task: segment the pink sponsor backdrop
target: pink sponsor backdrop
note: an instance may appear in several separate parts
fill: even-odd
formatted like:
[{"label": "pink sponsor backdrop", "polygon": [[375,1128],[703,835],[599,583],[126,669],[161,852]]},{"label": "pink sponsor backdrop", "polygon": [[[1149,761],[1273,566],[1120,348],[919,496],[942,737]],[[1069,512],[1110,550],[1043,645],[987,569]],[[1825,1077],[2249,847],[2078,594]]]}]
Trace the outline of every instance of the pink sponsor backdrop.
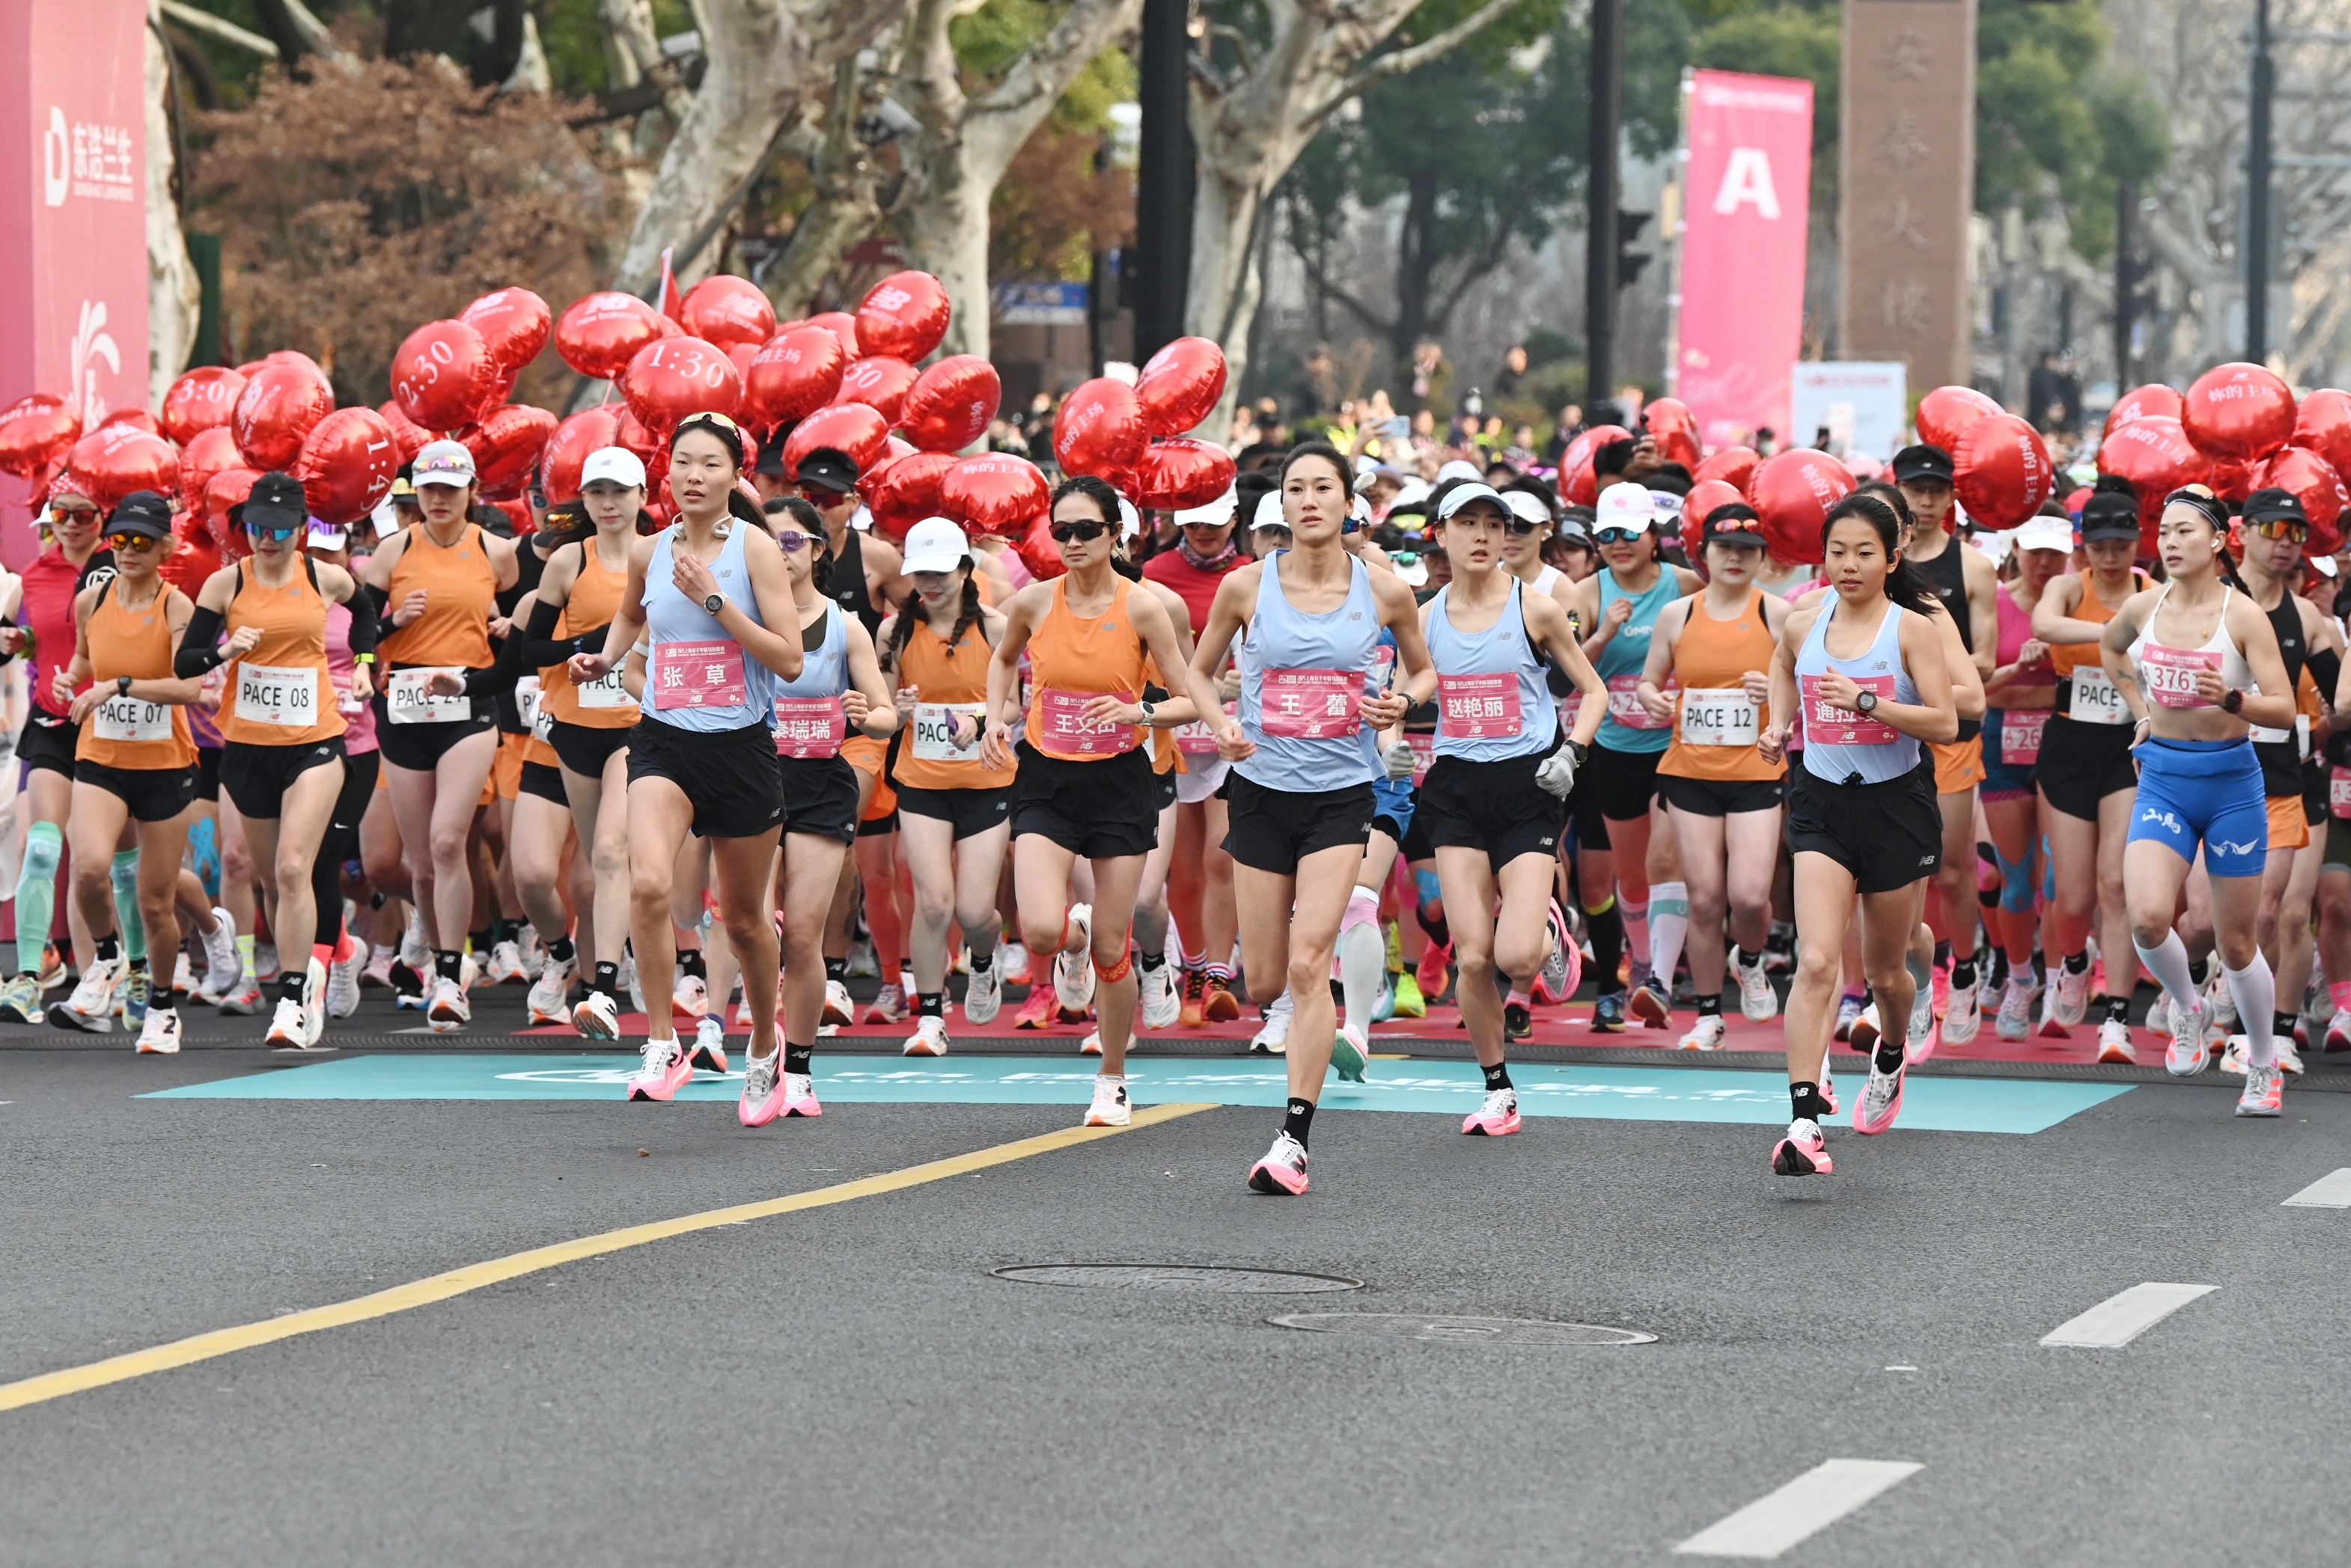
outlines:
[{"label": "pink sponsor backdrop", "polygon": [[[75,400],[90,425],[117,407],[145,407],[149,396],[145,217],[144,0],[0,0],[0,406],[36,391]],[[37,551],[21,481],[0,476],[0,560],[19,567]]]},{"label": "pink sponsor backdrop", "polygon": [[1800,353],[1805,267],[1813,109],[1813,84],[1798,79],[1702,70],[1695,72],[1688,115],[1685,226],[1682,237],[1677,394],[1691,408],[1708,446],[1745,441],[1761,426],[1770,426],[1787,444],[1791,376]]}]

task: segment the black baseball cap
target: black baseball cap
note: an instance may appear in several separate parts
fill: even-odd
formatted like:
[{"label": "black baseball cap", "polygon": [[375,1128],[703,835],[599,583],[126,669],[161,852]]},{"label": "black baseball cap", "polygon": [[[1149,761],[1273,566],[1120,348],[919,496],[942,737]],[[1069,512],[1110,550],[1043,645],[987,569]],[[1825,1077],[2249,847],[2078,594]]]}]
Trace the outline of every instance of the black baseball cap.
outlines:
[{"label": "black baseball cap", "polygon": [[306,524],[308,516],[306,497],[300,482],[283,473],[266,473],[256,479],[241,508],[241,521],[248,528],[295,528]]},{"label": "black baseball cap", "polygon": [[779,439],[770,439],[761,444],[753,471],[759,475],[778,477],[789,477],[783,460],[783,442]]},{"label": "black baseball cap", "polygon": [[794,479],[803,486],[812,486],[845,496],[855,487],[859,476],[857,465],[843,452],[831,448],[816,448],[800,459]]},{"label": "black baseball cap", "polygon": [[2287,520],[2307,527],[2309,519],[2301,501],[2293,492],[2277,486],[2254,491],[2243,503],[2241,515],[2247,523],[2262,523]]},{"label": "black baseball cap", "polygon": [[2085,503],[2081,517],[2081,538],[2084,543],[2105,538],[2128,538],[2137,541],[2141,536],[2137,504],[2132,497],[2114,491],[2101,491],[2092,495]]},{"label": "black baseball cap", "polygon": [[1932,479],[1949,484],[1954,481],[1955,470],[1952,456],[1941,447],[1922,444],[1904,448],[1894,456],[1891,465],[1892,476],[1896,485],[1920,479]]},{"label": "black baseball cap", "polygon": [[172,531],[170,504],[161,494],[141,489],[126,496],[110,515],[106,525],[109,531],[139,534],[153,539],[168,539]]}]

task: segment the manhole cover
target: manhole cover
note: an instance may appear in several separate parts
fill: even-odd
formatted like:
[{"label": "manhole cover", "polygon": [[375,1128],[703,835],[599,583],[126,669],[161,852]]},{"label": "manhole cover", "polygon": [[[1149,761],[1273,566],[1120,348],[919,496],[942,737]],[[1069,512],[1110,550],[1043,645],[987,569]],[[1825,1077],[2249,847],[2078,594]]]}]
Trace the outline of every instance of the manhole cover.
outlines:
[{"label": "manhole cover", "polygon": [[1268,1321],[1278,1326],[1306,1331],[1405,1338],[1427,1342],[1545,1345],[1622,1345],[1655,1343],[1657,1336],[1641,1332],[1594,1325],[1537,1320],[1370,1313],[1301,1313],[1275,1317]]},{"label": "manhole cover", "polygon": [[990,1270],[997,1277],[1012,1281],[1061,1287],[1239,1294],[1340,1291],[1361,1289],[1364,1281],[1340,1276],[1233,1267],[1190,1265],[1060,1264],[1005,1266]]}]

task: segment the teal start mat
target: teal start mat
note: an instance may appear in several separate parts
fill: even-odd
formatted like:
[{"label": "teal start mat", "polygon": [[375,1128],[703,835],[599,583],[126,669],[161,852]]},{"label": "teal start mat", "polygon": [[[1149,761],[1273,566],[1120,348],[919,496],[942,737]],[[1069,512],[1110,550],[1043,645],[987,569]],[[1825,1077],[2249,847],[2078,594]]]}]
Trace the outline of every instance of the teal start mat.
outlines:
[{"label": "teal start mat", "polygon": [[[143,1096],[177,1099],[452,1100],[619,1099],[638,1059],[626,1055],[439,1055],[360,1056],[252,1073]],[[1524,1115],[1766,1124],[1785,1124],[1789,1105],[1782,1078],[1749,1071],[1520,1064],[1511,1069]],[[1093,1073],[1090,1061],[1067,1057],[972,1057],[914,1064],[903,1059],[820,1055],[815,1064],[820,1100],[846,1103],[1065,1103],[1076,1110],[1088,1103]],[[1910,1080],[1899,1125],[1909,1130],[2033,1134],[2127,1092],[2130,1085],[1920,1075]],[[1279,1108],[1288,1095],[1282,1062],[1136,1057],[1128,1062],[1130,1096],[1138,1104],[1197,1102]],[[1323,1109],[1467,1114],[1481,1102],[1482,1076],[1471,1061],[1375,1061],[1366,1085],[1329,1081],[1321,1098]],[[740,1072],[699,1074],[680,1099],[728,1102],[739,1094]],[[1861,1087],[1855,1071],[1838,1085],[1846,1105]]]}]

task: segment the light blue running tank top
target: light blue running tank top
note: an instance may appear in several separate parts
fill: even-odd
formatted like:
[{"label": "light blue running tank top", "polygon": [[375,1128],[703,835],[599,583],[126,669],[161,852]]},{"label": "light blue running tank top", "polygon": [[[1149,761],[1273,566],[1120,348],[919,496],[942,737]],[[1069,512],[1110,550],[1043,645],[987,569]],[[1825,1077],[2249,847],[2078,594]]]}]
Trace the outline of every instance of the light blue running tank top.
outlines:
[{"label": "light blue running tank top", "polygon": [[[744,651],[713,617],[674,586],[672,550],[677,524],[658,534],[646,571],[644,602],[647,634],[653,647],[640,706],[642,716],[677,728],[702,733],[718,733],[773,724],[774,674]],[[745,695],[739,703],[689,705],[656,708],[663,674],[664,644],[720,643],[740,661]],[[744,556],[747,526],[737,519],[730,530],[720,556],[710,567],[719,591],[758,624],[765,625],[753,593]]]},{"label": "light blue running tank top", "polygon": [[[1264,562],[1255,607],[1238,656],[1242,683],[1237,719],[1257,748],[1253,756],[1234,765],[1235,770],[1262,788],[1299,793],[1324,791],[1370,783],[1373,770],[1360,727],[1325,737],[1267,734],[1264,684],[1270,671],[1332,670],[1353,673],[1368,682],[1381,626],[1366,566],[1350,557],[1350,590],[1339,608],[1319,615],[1298,612],[1289,601],[1280,583],[1280,562],[1286,551],[1277,551]],[[1322,699],[1306,692],[1309,706]]]},{"label": "light blue running tank top", "polygon": [[[1878,685],[1880,699],[1915,705],[1918,692],[1902,661],[1898,632],[1906,611],[1890,602],[1875,641],[1861,657],[1837,659],[1827,653],[1824,634],[1842,603],[1833,591],[1802,644],[1796,662],[1800,709],[1804,718],[1802,765],[1812,777],[1833,784],[1881,783],[1913,771],[1918,765],[1921,743],[1876,720],[1834,709],[1819,723],[1804,684],[1834,670],[1866,686],[1892,678],[1891,690]],[[1832,737],[1858,731],[1859,744]]]},{"label": "light blue running tank top", "polygon": [[[1630,600],[1634,607],[1631,616],[1617,631],[1593,663],[1604,683],[1637,682],[1645,669],[1656,621],[1665,607],[1684,595],[1673,567],[1660,563],[1658,582],[1640,595],[1626,594],[1617,584],[1612,570],[1604,568],[1597,574],[1599,615],[1604,625],[1610,604],[1617,599]],[[1668,748],[1675,732],[1671,726],[1646,729],[1625,727],[1612,716],[1604,717],[1595,738],[1598,745],[1618,753],[1662,753]]]},{"label": "light blue running tank top", "polygon": [[831,698],[842,695],[849,686],[845,624],[838,604],[828,599],[823,622],[823,640],[819,649],[804,653],[801,674],[790,683],[773,677],[775,699]]},{"label": "light blue running tank top", "polygon": [[[1492,625],[1476,635],[1461,632],[1449,622],[1449,585],[1431,600],[1426,627],[1426,643],[1438,676],[1439,723],[1434,755],[1491,762],[1551,751],[1556,747],[1559,727],[1556,706],[1548,690],[1543,668],[1528,642],[1520,605],[1523,585],[1513,580],[1510,600]],[[1509,701],[1499,692],[1484,698],[1448,686],[1448,677],[1502,674],[1513,676],[1520,729],[1516,735],[1479,736],[1455,734],[1454,704],[1480,701],[1484,716],[1491,716]]]}]

